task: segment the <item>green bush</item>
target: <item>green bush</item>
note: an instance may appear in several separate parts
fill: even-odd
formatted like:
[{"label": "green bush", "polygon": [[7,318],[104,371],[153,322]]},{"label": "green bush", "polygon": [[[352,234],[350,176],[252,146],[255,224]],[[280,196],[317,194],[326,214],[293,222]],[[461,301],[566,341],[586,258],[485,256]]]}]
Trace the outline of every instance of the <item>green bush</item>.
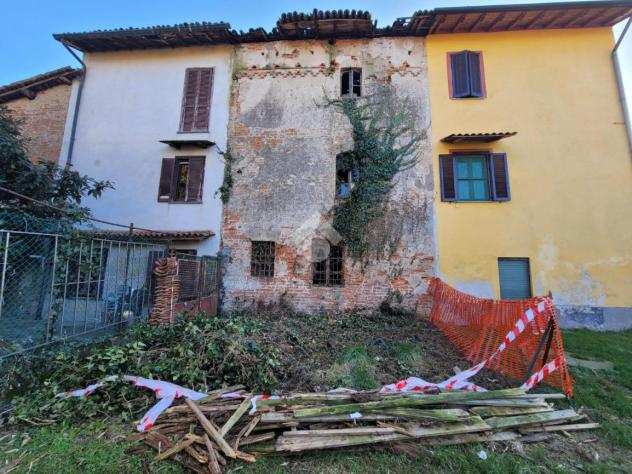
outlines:
[{"label": "green bush", "polygon": [[135,326],[125,341],[113,345],[111,341],[91,347],[68,347],[61,351],[21,357],[5,363],[2,369],[0,392],[4,398],[13,398],[14,407],[13,421],[34,420],[39,421],[121,414],[125,420],[135,418],[152,403],[154,393],[135,388],[123,382],[114,383],[84,399],[54,399],[55,394],[68,390],[82,387],[111,375],[129,374],[169,381],[195,390],[206,391],[224,385],[248,382],[249,389],[267,391],[278,384],[279,366],[277,349],[273,346],[260,347],[255,338],[264,328],[255,319],[233,316],[212,318],[200,315],[191,320],[183,320],[170,327]]}]

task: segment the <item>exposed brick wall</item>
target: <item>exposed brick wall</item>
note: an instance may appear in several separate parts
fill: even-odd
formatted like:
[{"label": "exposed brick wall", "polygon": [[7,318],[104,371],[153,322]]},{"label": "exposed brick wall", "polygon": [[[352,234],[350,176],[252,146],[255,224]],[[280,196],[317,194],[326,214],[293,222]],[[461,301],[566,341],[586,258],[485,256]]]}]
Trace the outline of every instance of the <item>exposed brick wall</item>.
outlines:
[{"label": "exposed brick wall", "polygon": [[[401,239],[395,242],[389,257],[374,260],[364,267],[346,256],[344,263],[344,286],[327,287],[312,285],[311,243],[331,221],[335,197],[335,156],[353,147],[348,119],[334,109],[323,106],[324,96],[339,97],[340,67],[363,67],[365,91],[378,82],[392,84],[398,96],[410,98],[420,131],[430,127],[424,40],[420,38],[383,38],[371,40],[338,40],[333,47],[322,41],[282,42],[238,46],[235,62],[236,77],[233,84],[229,130],[229,142],[233,158],[233,186],[229,202],[224,208],[222,232],[224,261],[224,307],[228,309],[254,305],[284,304],[306,312],[376,308],[394,291],[403,296],[394,300],[413,310],[426,289],[426,281],[434,273],[433,182],[429,139],[418,145],[419,163],[413,168],[398,175],[388,203],[393,212],[386,224],[401,228]],[[251,240],[270,240],[276,242],[275,274],[273,278],[251,277],[250,272]]]},{"label": "exposed brick wall", "polygon": [[38,92],[33,101],[25,97],[11,101],[5,104],[16,118],[22,120],[21,130],[23,135],[27,140],[27,151],[30,158],[33,162],[44,161],[58,161],[62,143],[71,90],[71,85],[60,85]]}]

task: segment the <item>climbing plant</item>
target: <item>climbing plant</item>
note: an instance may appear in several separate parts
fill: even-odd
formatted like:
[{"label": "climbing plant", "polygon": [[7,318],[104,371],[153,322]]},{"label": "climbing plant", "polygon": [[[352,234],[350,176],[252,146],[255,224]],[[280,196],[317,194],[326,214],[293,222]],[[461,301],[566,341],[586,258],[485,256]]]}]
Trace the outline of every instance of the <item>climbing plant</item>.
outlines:
[{"label": "climbing plant", "polygon": [[420,130],[416,127],[413,114],[414,108],[409,100],[397,97],[392,87],[385,85],[378,85],[372,93],[361,98],[326,99],[326,105],[340,110],[347,118],[351,124],[353,139],[353,148],[342,155],[345,168],[355,170],[353,187],[348,197],[338,200],[333,210],[333,226],[344,238],[349,255],[360,262],[370,256],[377,257],[388,250],[378,242],[391,241],[400,237],[388,235],[392,232],[401,232],[401,229],[393,229],[385,225],[383,218],[387,210],[388,195],[393,186],[396,175],[413,167],[418,160],[418,143],[425,138],[425,130]]},{"label": "climbing plant", "polygon": [[224,172],[222,184],[217,191],[223,204],[227,204],[229,200],[233,184],[232,171],[232,164],[234,160],[229,148],[227,151],[222,153],[225,165],[224,166]]}]

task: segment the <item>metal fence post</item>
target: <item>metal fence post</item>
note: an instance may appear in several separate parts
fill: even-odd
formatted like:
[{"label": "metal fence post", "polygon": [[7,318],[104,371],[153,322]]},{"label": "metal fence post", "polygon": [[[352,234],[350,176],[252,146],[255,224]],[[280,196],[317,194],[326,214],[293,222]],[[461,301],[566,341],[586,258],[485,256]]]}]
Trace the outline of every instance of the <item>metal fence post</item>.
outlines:
[{"label": "metal fence post", "polygon": [[58,237],[59,236],[55,235],[53,257],[51,275],[51,282],[49,299],[48,312],[48,318],[46,334],[46,341],[49,341],[52,337],[52,329],[53,315],[52,308],[54,296],[55,277],[56,271],[57,258],[58,244]]},{"label": "metal fence post", "polygon": [[8,255],[10,239],[10,232],[6,232],[6,245],[4,251],[3,265],[0,284],[0,319],[2,316],[2,311],[4,304],[4,292],[5,286],[6,272],[8,261]]}]

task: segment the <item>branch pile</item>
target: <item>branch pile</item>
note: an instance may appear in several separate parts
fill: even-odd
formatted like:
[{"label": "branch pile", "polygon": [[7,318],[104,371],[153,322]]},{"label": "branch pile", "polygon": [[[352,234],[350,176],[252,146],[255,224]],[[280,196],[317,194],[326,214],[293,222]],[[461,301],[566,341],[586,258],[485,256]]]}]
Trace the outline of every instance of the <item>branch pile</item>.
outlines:
[{"label": "branch pile", "polygon": [[185,398],[185,404],[173,406],[164,412],[150,431],[132,436],[157,450],[156,460],[172,458],[195,472],[220,473],[230,458],[254,463],[256,455],[268,453],[289,453],[377,444],[408,442],[426,446],[449,445],[495,441],[542,441],[554,433],[597,428],[599,424],[582,422],[586,416],[571,409],[556,409],[549,400],[566,398],[561,394],[528,394],[522,389],[507,389],[484,392],[450,392],[431,394],[404,393],[394,394],[381,394],[376,391],[359,392],[347,390],[322,393],[298,393],[277,397],[254,397],[242,391],[243,401],[220,399],[222,394],[243,389],[238,386],[215,391],[197,402]]}]

